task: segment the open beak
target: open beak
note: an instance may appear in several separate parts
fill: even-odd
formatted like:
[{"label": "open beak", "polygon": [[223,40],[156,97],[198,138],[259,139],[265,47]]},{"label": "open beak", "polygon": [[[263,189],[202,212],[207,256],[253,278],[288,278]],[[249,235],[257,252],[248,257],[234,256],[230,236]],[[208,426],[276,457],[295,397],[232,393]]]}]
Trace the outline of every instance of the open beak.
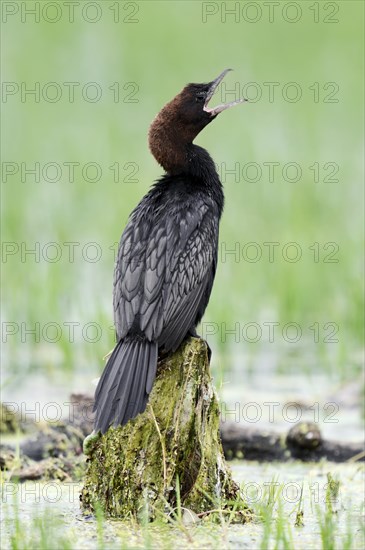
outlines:
[{"label": "open beak", "polygon": [[248,101],[248,100],[243,98],[235,100],[229,103],[219,105],[213,108],[208,108],[208,104],[210,100],[214,94],[218,86],[228,72],[233,69],[226,69],[212,82],[208,91],[203,109],[206,112],[213,116],[214,116],[227,109],[241,103]]}]

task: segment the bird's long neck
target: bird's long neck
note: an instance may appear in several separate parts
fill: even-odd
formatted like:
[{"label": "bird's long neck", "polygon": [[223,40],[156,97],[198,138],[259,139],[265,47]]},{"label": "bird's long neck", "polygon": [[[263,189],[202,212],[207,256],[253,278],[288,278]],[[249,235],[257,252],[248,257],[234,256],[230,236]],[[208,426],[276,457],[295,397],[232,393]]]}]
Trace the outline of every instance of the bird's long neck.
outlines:
[{"label": "bird's long neck", "polygon": [[188,132],[177,131],[174,124],[169,125],[163,124],[157,119],[151,126],[149,137],[149,144],[151,152],[157,161],[169,175],[185,175],[191,178],[196,178],[206,191],[206,193],[212,196],[220,206],[222,210],[224,199],[222,186],[213,160],[207,151],[203,148],[192,143]]},{"label": "bird's long neck", "polygon": [[188,150],[186,141],[174,128],[159,122],[158,118],[151,126],[149,134],[149,146],[152,154],[156,160],[164,169],[168,173],[173,174],[180,173],[187,162],[187,154]]}]

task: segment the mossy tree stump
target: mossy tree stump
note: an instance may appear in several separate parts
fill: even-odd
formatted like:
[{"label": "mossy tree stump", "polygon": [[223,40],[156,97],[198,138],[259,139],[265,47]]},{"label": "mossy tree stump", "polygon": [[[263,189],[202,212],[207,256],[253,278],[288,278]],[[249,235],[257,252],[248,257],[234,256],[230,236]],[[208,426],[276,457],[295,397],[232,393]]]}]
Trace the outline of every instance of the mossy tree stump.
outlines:
[{"label": "mossy tree stump", "polygon": [[199,514],[215,509],[236,510],[243,522],[246,516],[244,504],[240,501],[239,488],[232,478],[224,458],[219,432],[219,409],[210,374],[206,342],[197,338],[190,338],[172,355],[159,362],[156,380],[145,412],[121,427],[111,428],[102,436],[89,436],[83,445],[88,456],[88,465],[85,482],[81,495],[82,508],[86,511],[94,511],[98,504],[108,516],[121,518],[138,517],[147,511],[150,519],[156,518],[159,513],[170,513],[180,501],[181,506]]}]

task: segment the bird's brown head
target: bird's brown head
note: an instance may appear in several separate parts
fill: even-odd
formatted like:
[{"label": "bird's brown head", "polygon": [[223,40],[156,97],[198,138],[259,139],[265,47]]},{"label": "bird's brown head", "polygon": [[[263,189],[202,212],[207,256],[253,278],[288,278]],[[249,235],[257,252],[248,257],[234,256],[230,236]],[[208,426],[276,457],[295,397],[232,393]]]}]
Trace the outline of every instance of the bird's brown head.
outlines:
[{"label": "bird's brown head", "polygon": [[189,84],[159,112],[151,124],[149,132],[149,147],[157,162],[168,172],[178,171],[186,162],[187,150],[201,130],[217,117],[219,113],[235,105],[247,101],[243,99],[238,99],[229,103],[219,105],[215,107],[209,107],[209,103],[218,86],[225,76],[231,69],[226,69],[213,81],[202,84]]}]

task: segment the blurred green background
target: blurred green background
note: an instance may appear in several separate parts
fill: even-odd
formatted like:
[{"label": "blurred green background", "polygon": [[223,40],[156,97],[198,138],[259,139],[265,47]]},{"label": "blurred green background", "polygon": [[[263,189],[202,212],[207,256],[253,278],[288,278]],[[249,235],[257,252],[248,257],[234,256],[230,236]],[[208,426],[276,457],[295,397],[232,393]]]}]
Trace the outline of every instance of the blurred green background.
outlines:
[{"label": "blurred green background", "polygon": [[[214,101],[233,100],[233,93],[248,96],[250,102],[220,115],[195,141],[210,151],[224,180],[226,205],[221,227],[220,263],[212,296],[201,331],[214,351],[213,368],[230,369],[234,364],[242,373],[256,367],[263,356],[269,356],[272,366],[292,372],[306,367],[348,377],[360,368],[363,332],[363,64],[363,2],[282,2],[274,8],[265,2],[102,2],[76,2],[71,23],[70,8],[62,3],[40,2],[39,22],[22,8],[34,9],[34,2],[2,2],[2,119],[3,131],[2,154],[2,191],[3,285],[2,304],[3,354],[6,370],[5,383],[14,384],[33,369],[50,374],[59,368],[91,376],[100,371],[103,357],[113,345],[112,286],[115,247],[130,212],[162,171],[147,149],[147,131],[154,116],[186,83],[210,81],[226,67],[233,68]],[[33,167],[39,162],[39,178],[24,171]],[[269,331],[270,322],[277,323],[273,338]],[[277,163],[273,178],[267,163]],[[270,259],[268,243],[277,243]],[[74,163],[74,178],[70,178],[70,163]],[[234,328],[240,334],[225,333]],[[24,92],[35,88],[35,95]]]}]

